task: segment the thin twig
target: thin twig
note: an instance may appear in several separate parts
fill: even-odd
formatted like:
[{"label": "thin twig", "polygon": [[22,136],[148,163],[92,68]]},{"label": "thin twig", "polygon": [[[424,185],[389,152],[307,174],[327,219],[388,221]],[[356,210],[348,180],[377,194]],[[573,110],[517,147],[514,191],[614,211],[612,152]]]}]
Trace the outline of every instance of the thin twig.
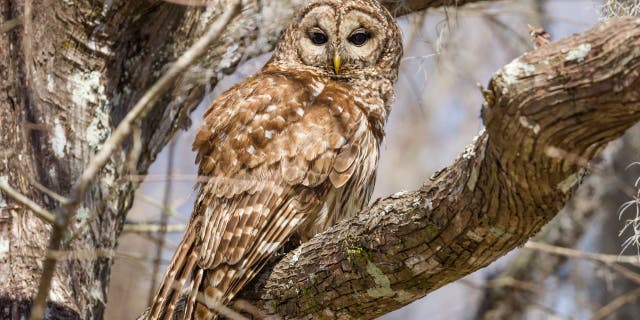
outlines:
[{"label": "thin twig", "polygon": [[170,179],[174,181],[199,182],[207,182],[213,178],[209,176],[202,176],[191,174],[175,174],[170,177],[165,175],[153,174],[147,175],[126,175],[120,178],[128,181],[143,182],[141,181],[150,182],[161,182],[166,181]]},{"label": "thin twig", "polygon": [[538,251],[560,255],[577,258],[581,258],[598,261],[608,264],[619,263],[623,263],[640,266],[640,257],[635,255],[615,255],[594,253],[590,253],[568,248],[561,247],[537,242],[529,241],[524,246],[524,248],[530,249]]},{"label": "thin twig", "polygon": [[488,285],[499,287],[510,287],[518,289],[524,291],[528,291],[533,293],[537,293],[539,294],[545,292],[545,287],[531,282],[519,280],[515,278],[508,276],[504,276],[506,277],[502,277],[492,280],[488,281]]},{"label": "thin twig", "polygon": [[274,182],[274,180],[257,179],[245,178],[231,178],[219,176],[215,177],[189,174],[175,174],[169,177],[170,176],[162,175],[127,175],[120,178],[130,181],[160,182],[170,179],[174,181],[184,181],[191,182],[189,181],[199,182],[208,182],[227,183],[231,185],[239,183],[259,183],[266,184]]},{"label": "thin twig", "polygon": [[0,179],[0,187],[5,193],[16,201],[23,205],[34,213],[38,217],[44,221],[51,224],[54,222],[54,217],[53,213],[42,207],[18,191],[14,189],[10,186],[4,181]]},{"label": "thin twig", "polygon": [[[166,235],[169,212],[168,210],[171,206],[172,180],[170,179],[165,183],[165,187],[163,197],[163,206],[161,213],[158,235],[158,239],[157,243],[150,288],[149,287],[148,301],[147,305],[151,305],[154,299],[158,276],[161,267],[160,263]],[[168,177],[171,177],[173,173],[174,154],[176,149],[175,139],[173,139],[169,145],[168,156],[168,160],[166,173]]]},{"label": "thin twig", "polygon": [[35,188],[44,193],[51,198],[55,200],[61,204],[66,204],[69,200],[65,197],[59,194],[40,183],[31,175],[26,173],[23,170],[23,176],[24,176],[28,179],[30,184],[34,186]]},{"label": "thin twig", "polygon": [[282,318],[278,316],[270,316],[249,302],[243,299],[238,299],[233,303],[233,307],[237,310],[241,311],[241,312],[250,314],[252,317],[252,319],[267,319],[271,320],[280,319]]},{"label": "thin twig", "polygon": [[[32,59],[31,55],[32,49],[32,38],[33,34],[32,17],[32,0],[27,0],[24,2],[23,31],[23,35],[22,39],[24,60],[25,75],[24,76],[26,84],[25,93],[26,96],[29,97],[32,86],[32,77],[31,73],[32,67]],[[26,100],[30,101],[31,99]]]},{"label": "thin twig", "polygon": [[[134,106],[121,122],[91,161],[73,188],[71,200],[56,213],[56,217],[51,234],[48,248],[49,252],[56,252],[60,250],[61,243],[66,227],[83,199],[88,188],[100,171],[109,160],[113,153],[131,133],[133,124],[146,115],[156,101],[193,62],[204,54],[208,48],[223,33],[225,26],[239,13],[240,1],[232,1],[218,20],[210,25],[206,33],[172,64],[166,73],[162,75]],[[43,265],[43,270],[36,297],[33,302],[30,316],[30,320],[43,319],[46,301],[50,288],[54,270],[57,262],[55,255],[47,255]]]},{"label": "thin twig", "polygon": [[137,174],[137,166],[140,156],[142,152],[142,131],[139,124],[135,124],[133,129],[132,138],[132,146],[128,156],[127,167],[129,174]]},{"label": "thin twig", "polygon": [[615,263],[611,264],[607,265],[607,266],[620,275],[637,284],[640,285],[640,274],[625,267],[619,264]]},{"label": "thin twig", "polygon": [[213,1],[214,0],[163,0],[163,1],[176,4],[187,6],[194,6],[205,7],[210,6]]},{"label": "thin twig", "polygon": [[23,23],[23,21],[22,17],[19,17],[12,19],[0,24],[0,34],[10,31]]},{"label": "thin twig", "polygon": [[[528,48],[530,43],[528,38],[516,30],[508,24],[500,20],[498,16],[490,15],[486,15],[485,19],[497,29],[500,33],[499,35],[505,39],[509,39],[509,41],[503,41],[503,43],[507,43],[512,46],[510,47],[516,49],[512,52],[520,52],[520,50],[524,48]],[[517,46],[516,42],[520,43],[521,47],[513,47]]]},{"label": "thin twig", "polygon": [[249,319],[221,303],[217,301],[207,301],[210,299],[205,299],[203,294],[199,292],[197,295],[197,301],[201,303],[206,305],[210,309],[215,310],[217,314],[229,319],[236,320],[249,320]]},{"label": "thin twig", "polygon": [[167,233],[174,233],[183,232],[187,229],[185,224],[169,224],[163,227],[163,226],[159,224],[125,224],[123,228],[123,232],[130,233],[150,233],[159,232],[163,228],[165,229]]},{"label": "thin twig", "polygon": [[601,308],[592,316],[591,320],[597,320],[604,319],[611,315],[616,311],[625,305],[631,303],[640,298],[640,286],[622,295],[617,297],[610,302],[606,305]]},{"label": "thin twig", "polygon": [[[157,208],[163,209],[163,205],[154,199],[150,197],[146,196],[142,194],[138,194],[140,195],[136,195],[136,200],[141,200],[141,201],[150,205]],[[176,217],[178,221],[179,220],[186,221],[186,219],[180,219],[180,217],[177,210],[172,206],[168,208],[164,208],[170,213],[168,214],[172,217]]]},{"label": "thin twig", "polygon": [[[480,284],[470,280],[466,278],[463,278],[455,282],[466,286],[472,289],[480,291],[485,292],[487,288],[497,287],[504,286],[508,286],[512,283],[502,283],[499,281],[491,281],[484,283]],[[540,303],[535,301],[530,301],[531,305],[536,308],[550,316],[554,319],[572,319],[562,315],[557,314],[554,310]],[[515,286],[515,288],[529,291],[528,288]],[[535,290],[531,292],[541,293],[539,291]],[[546,291],[546,289],[542,289],[542,292]]]},{"label": "thin twig", "polygon": [[614,180],[616,187],[626,195],[632,198],[635,196],[636,192],[633,188],[629,187],[629,185],[619,177],[616,175],[612,175],[604,171],[602,167],[594,165],[590,165],[589,161],[585,158],[557,147],[550,146],[546,148],[545,153],[549,157],[557,159],[561,159],[570,163],[571,164],[576,165],[582,168],[591,170],[592,173],[602,175],[611,176]]},{"label": "thin twig", "polygon": [[[407,47],[405,48],[406,52],[410,52],[416,41],[420,35],[427,15],[427,11],[422,11],[417,17],[414,21],[414,24],[410,35],[407,40]],[[423,90],[417,88],[413,81],[406,81],[409,85],[409,90],[414,96],[415,101],[417,102],[416,106],[418,110],[422,116],[426,117],[424,102]],[[399,76],[409,80],[409,75],[412,72],[401,72]],[[408,60],[411,58],[417,58],[415,57],[407,57],[402,60]],[[419,61],[419,68],[422,68],[422,63],[424,62]]]}]

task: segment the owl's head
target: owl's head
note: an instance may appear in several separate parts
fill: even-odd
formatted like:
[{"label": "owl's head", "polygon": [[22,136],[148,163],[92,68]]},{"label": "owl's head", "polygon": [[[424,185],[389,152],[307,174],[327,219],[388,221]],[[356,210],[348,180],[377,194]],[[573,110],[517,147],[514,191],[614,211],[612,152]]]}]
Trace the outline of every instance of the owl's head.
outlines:
[{"label": "owl's head", "polygon": [[402,39],[400,30],[391,14],[376,0],[313,0],[301,10],[296,19],[285,31],[274,53],[272,60],[280,64],[297,68],[304,67],[322,75],[346,78],[363,75],[378,76],[395,81],[397,77],[398,67],[402,53]]}]

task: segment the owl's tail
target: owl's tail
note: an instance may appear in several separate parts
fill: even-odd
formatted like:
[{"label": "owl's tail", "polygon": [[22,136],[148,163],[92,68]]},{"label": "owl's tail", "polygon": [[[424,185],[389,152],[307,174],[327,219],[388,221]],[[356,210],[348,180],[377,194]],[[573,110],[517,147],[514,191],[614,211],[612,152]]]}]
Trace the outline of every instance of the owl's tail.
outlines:
[{"label": "owl's tail", "polygon": [[[190,319],[198,290],[203,277],[203,270],[197,267],[198,257],[198,250],[196,250],[196,238],[198,233],[193,226],[197,223],[191,223],[184,236],[167,269],[166,273],[147,315],[146,320],[174,320],[181,312],[184,307],[184,316],[180,319]],[[188,301],[181,301],[183,295],[188,295]]]},{"label": "owl's tail", "polygon": [[225,313],[231,310],[224,307],[233,297],[234,293],[230,292],[230,286],[235,278],[236,271],[227,264],[222,264],[204,273],[204,280],[199,288],[198,297],[188,306],[196,308],[193,319],[198,320],[214,320],[219,318],[219,316],[231,316]]}]

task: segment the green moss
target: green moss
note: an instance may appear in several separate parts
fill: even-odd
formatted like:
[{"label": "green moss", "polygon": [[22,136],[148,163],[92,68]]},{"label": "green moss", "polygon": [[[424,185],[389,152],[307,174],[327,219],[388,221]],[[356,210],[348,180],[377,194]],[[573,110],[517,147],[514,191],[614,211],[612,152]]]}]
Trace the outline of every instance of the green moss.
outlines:
[{"label": "green moss", "polygon": [[367,250],[361,247],[351,247],[346,249],[348,257],[348,260],[354,265],[363,265],[370,261],[371,256],[370,255]]},{"label": "green moss", "polygon": [[306,307],[314,312],[319,312],[322,308],[322,304],[314,298],[317,296],[318,291],[314,283],[313,285],[298,292],[299,296],[304,303],[305,303]]},{"label": "green moss", "polygon": [[305,303],[306,307],[314,312],[318,312],[323,308],[321,302],[316,299],[319,291],[316,286],[318,279],[316,275],[312,273],[309,277],[310,286],[298,291],[298,297]]}]

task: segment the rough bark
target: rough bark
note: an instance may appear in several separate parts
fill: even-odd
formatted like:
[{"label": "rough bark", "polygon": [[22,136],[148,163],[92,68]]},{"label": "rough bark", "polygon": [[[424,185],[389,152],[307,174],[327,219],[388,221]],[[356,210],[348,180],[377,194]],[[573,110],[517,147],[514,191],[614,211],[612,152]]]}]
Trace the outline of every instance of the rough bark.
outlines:
[{"label": "rough bark", "polygon": [[[595,166],[599,169],[586,179],[574,196],[554,219],[542,229],[541,233],[534,238],[536,241],[561,247],[575,248],[590,224],[600,217],[606,221],[611,220],[618,221],[617,210],[627,196],[623,188],[632,189],[633,183],[629,173],[621,163],[631,164],[629,158],[638,154],[638,147],[631,144],[633,136],[640,134],[640,127],[636,126],[625,135],[622,143],[612,145],[604,151],[601,163]],[[505,268],[490,276],[488,280],[497,285],[488,285],[484,291],[482,302],[476,316],[477,319],[488,319],[525,318],[529,311],[538,309],[544,303],[544,293],[527,290],[523,288],[499,284],[503,283],[507,284],[512,280],[533,284],[542,284],[548,278],[559,272],[559,268],[569,259],[563,256],[530,250],[521,250],[509,263]],[[602,243],[618,239],[619,225],[616,224],[617,231],[603,234]],[[571,277],[560,277],[559,281],[572,281]],[[594,290],[600,293],[603,290]],[[616,247],[621,248],[617,242]]]},{"label": "rough bark", "polygon": [[[576,188],[584,173],[574,159],[592,159],[611,141],[619,137],[640,118],[640,19],[624,17],[602,24],[583,34],[570,37],[521,56],[495,74],[486,91],[482,114],[487,129],[451,166],[436,174],[418,190],[395,195],[378,201],[353,219],[346,220],[291,252],[261,275],[251,288],[246,288],[241,297],[268,311],[286,318],[373,318],[411,302],[446,284],[483,267],[526,241],[555,216]],[[566,152],[570,156],[556,157]]]},{"label": "rough bark", "polygon": [[[551,223],[543,228],[543,232],[535,237],[536,241],[557,246],[575,248],[591,224],[596,223],[596,228],[602,229],[596,235],[595,246],[601,247],[597,252],[617,252],[620,248],[621,237],[614,237],[621,228],[619,217],[615,214],[623,203],[631,198],[635,179],[638,175],[628,167],[640,151],[640,140],[636,138],[640,132],[640,126],[635,125],[619,142],[609,145],[600,158],[593,174],[587,178],[576,194]],[[521,287],[496,285],[514,280],[525,283],[536,284],[546,283],[550,277],[555,276],[556,287],[563,283],[575,283],[575,279],[560,274],[567,258],[563,256],[529,250],[522,250],[501,270],[490,276],[490,281],[496,284],[487,286],[484,292],[482,301],[475,317],[481,319],[525,318],[534,315],[536,311],[547,312],[554,311],[546,308],[555,297],[538,291],[525,290]],[[603,305],[633,288],[635,284],[617,273],[606,274],[606,281],[596,272],[582,271],[580,275],[585,277],[592,288],[598,288],[591,293],[590,306]],[[624,0],[610,0],[603,5],[601,14],[604,19],[620,16],[638,15],[635,2]],[[612,317],[621,319],[630,317],[640,306],[631,304],[620,308]]]},{"label": "rough bark", "polygon": [[[0,178],[41,205],[53,211],[62,204],[35,185],[36,181],[66,197],[94,154],[136,101],[164,70],[164,66],[172,61],[203,33],[207,25],[221,14],[222,7],[188,8],[153,0],[129,1],[74,1],[9,0],[0,2],[0,105]],[[146,116],[140,129],[141,148],[136,155],[130,141],[113,155],[90,189],[76,214],[72,241],[68,241],[66,254],[56,269],[51,292],[49,317],[98,319],[102,316],[112,260],[109,255],[98,256],[95,252],[107,252],[115,247],[127,210],[131,204],[136,183],[127,179],[127,175],[143,173],[178,128],[188,122],[188,113],[200,100],[204,92],[242,61],[272,49],[281,30],[303,0],[281,1],[248,1],[243,1],[243,12],[227,29],[223,36],[202,61],[176,83],[175,87]],[[42,272],[42,263],[51,227],[4,194],[0,193],[0,283],[0,318],[19,318],[27,314]],[[408,1],[409,6],[400,8],[397,1],[388,1],[392,9],[398,13],[447,4],[462,4],[479,0],[457,1]],[[26,4],[32,14],[23,19]]]}]

